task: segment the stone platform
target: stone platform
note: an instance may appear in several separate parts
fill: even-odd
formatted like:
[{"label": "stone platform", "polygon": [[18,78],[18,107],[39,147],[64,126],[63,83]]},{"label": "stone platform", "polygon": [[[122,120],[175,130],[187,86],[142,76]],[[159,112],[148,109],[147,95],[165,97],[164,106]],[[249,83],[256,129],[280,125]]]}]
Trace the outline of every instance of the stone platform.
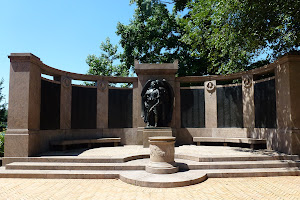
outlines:
[{"label": "stone platform", "polygon": [[207,178],[252,177],[281,176],[300,176],[300,168],[299,156],[295,155],[288,155],[266,150],[253,150],[245,148],[216,146],[203,146],[187,145],[185,146],[175,147],[175,161],[179,168],[179,172],[172,174],[150,174],[145,171],[145,167],[149,163],[150,153],[149,148],[143,148],[143,146],[104,147],[86,150],[84,149],[73,151],[49,152],[37,157],[26,157],[4,158],[2,163],[6,166],[0,168],[0,178],[44,178],[53,179],[57,178],[70,179],[118,179],[136,185],[150,187],[176,187],[189,185],[199,183],[206,180]]}]

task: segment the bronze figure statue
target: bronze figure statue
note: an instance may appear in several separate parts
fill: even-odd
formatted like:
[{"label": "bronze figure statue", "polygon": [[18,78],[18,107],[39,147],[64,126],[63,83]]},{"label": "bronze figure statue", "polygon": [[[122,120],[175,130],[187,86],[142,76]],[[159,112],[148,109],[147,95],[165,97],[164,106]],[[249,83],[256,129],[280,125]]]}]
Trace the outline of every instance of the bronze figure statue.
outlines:
[{"label": "bronze figure statue", "polygon": [[144,121],[147,125],[147,127],[167,127],[172,118],[174,93],[171,85],[164,79],[162,80],[148,80],[143,89],[141,94],[142,98],[142,116],[144,119]]}]

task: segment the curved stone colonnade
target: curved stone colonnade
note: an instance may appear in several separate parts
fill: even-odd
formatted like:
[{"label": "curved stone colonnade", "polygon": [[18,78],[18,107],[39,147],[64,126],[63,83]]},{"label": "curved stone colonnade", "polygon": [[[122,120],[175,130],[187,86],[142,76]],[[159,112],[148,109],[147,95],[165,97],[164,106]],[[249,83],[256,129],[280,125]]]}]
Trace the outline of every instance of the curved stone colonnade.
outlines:
[{"label": "curved stone colonnade", "polygon": [[[287,55],[264,67],[245,72],[228,75],[202,76],[176,77],[178,62],[162,64],[141,64],[135,61],[135,71],[138,77],[109,77],[79,74],[63,71],[47,66],[35,55],[28,53],[12,53],[9,57],[11,62],[10,69],[10,83],[8,128],[5,138],[5,157],[21,157],[34,156],[49,150],[49,142],[60,140],[96,138],[107,137],[121,137],[121,144],[142,144],[143,138],[142,134],[145,124],[141,116],[141,95],[142,88],[146,81],[153,78],[158,79],[166,79],[173,88],[175,95],[172,121],[169,125],[172,129],[172,133],[176,138],[177,144],[192,144],[194,137],[222,137],[267,139],[267,147],[273,149],[292,154],[300,154],[299,142],[300,138],[300,109],[297,103],[300,97],[300,55]],[[132,83],[132,88],[122,88],[110,87],[108,83]],[[90,81],[94,82],[95,86],[85,86],[73,84],[72,80]],[[52,76],[53,80],[43,78],[42,74]],[[77,116],[88,116],[86,121]],[[123,109],[123,112],[117,112],[116,108]],[[125,100],[119,103],[118,99]]]}]

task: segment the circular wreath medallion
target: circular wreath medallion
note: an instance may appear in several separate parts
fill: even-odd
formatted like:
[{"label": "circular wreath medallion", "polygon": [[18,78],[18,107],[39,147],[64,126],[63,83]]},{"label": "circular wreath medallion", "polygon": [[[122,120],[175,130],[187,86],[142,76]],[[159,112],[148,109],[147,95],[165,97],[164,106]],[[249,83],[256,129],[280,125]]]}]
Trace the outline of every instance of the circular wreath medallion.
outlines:
[{"label": "circular wreath medallion", "polygon": [[247,76],[244,77],[243,80],[244,87],[247,88],[251,87],[252,83],[252,78],[251,77],[247,75]]},{"label": "circular wreath medallion", "polygon": [[105,91],[107,89],[107,85],[108,85],[107,81],[98,81],[97,84],[97,88],[102,91]]},{"label": "circular wreath medallion", "polygon": [[211,81],[209,81],[208,83],[207,81],[206,88],[208,92],[214,92],[215,88],[216,88],[215,84]]},{"label": "circular wreath medallion", "polygon": [[71,79],[68,77],[63,77],[62,83],[64,87],[68,87],[71,86]]}]

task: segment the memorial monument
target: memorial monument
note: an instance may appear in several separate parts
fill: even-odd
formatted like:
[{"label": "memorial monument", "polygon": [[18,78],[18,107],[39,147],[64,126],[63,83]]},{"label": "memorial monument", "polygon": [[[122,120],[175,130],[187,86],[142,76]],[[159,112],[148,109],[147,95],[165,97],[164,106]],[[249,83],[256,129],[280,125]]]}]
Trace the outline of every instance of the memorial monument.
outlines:
[{"label": "memorial monument", "polygon": [[175,104],[175,91],[176,87],[175,76],[178,70],[178,62],[176,59],[173,63],[155,64],[140,64],[137,60],[135,63],[135,70],[138,76],[138,85],[139,91],[137,101],[141,102],[136,107],[137,111],[138,109],[137,124],[138,128],[137,133],[138,137],[142,138],[141,144],[143,144],[143,147],[148,148],[149,146],[149,137],[166,136],[171,137],[176,135],[176,122],[175,124],[176,117],[176,113],[179,114],[178,107],[176,111],[176,105],[179,106],[179,104]]}]

